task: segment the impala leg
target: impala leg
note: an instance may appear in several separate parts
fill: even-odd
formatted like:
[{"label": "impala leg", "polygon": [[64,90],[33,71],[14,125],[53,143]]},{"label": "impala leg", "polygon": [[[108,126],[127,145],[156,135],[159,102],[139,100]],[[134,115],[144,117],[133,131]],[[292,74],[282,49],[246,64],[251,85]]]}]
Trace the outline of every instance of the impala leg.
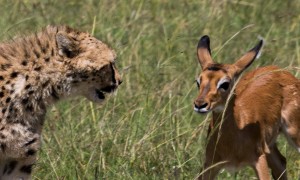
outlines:
[{"label": "impala leg", "polygon": [[274,145],[269,146],[270,150],[270,154],[267,154],[267,159],[269,167],[271,168],[272,174],[273,179],[278,180],[287,180],[286,163],[286,158],[282,155],[278,149],[276,144],[272,144]]},{"label": "impala leg", "polygon": [[271,178],[269,172],[269,170],[266,156],[265,154],[261,154],[258,159],[254,167],[255,171],[257,175],[260,180],[270,180]]},{"label": "impala leg", "polygon": [[198,180],[214,180],[218,174],[219,172],[224,166],[217,163],[215,164],[209,164],[211,165],[205,164],[203,169],[198,178]]},{"label": "impala leg", "polygon": [[[199,180],[214,180],[220,170],[221,169],[214,168],[210,170],[209,170],[206,172],[205,172],[199,176],[198,179]],[[205,171],[205,169],[203,170]]]},{"label": "impala leg", "polygon": [[[224,168],[225,164],[222,160],[217,154],[218,149],[217,148],[215,149],[215,144],[213,140],[211,138],[206,148],[205,162],[201,172],[198,178],[198,180],[213,180],[218,174],[221,169]],[[213,148],[216,151],[212,151]]]}]

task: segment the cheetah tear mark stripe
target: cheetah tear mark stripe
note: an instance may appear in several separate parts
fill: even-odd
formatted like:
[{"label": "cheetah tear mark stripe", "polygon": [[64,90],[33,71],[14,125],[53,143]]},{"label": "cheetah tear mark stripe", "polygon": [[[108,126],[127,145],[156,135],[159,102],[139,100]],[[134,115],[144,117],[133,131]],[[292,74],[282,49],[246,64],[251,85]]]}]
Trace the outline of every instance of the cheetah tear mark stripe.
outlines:
[{"label": "cheetah tear mark stripe", "polygon": [[116,83],[115,75],[115,71],[112,63],[110,63],[111,68],[112,72],[112,82],[115,83]]}]

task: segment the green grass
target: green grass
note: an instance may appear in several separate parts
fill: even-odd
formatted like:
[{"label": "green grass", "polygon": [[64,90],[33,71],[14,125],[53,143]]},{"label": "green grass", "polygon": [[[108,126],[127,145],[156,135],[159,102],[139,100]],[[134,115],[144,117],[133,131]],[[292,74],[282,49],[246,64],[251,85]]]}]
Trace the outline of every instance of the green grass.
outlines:
[{"label": "green grass", "polygon": [[[193,112],[192,102],[198,92],[194,83],[195,77],[201,70],[196,58],[196,45],[201,35],[210,34],[213,57],[217,62],[232,63],[258,41],[257,36],[263,36],[267,42],[261,58],[252,65],[252,69],[259,66],[275,64],[284,67],[291,66],[300,67],[300,5],[300,1],[255,0],[249,1],[235,0],[231,1],[203,0],[101,0],[74,1],[52,0],[31,0],[18,1],[0,0],[0,8],[0,39],[5,40],[15,36],[37,31],[49,24],[64,24],[93,33],[97,37],[112,46],[118,54],[117,64],[123,76],[124,81],[115,96],[111,96],[103,105],[93,104],[82,98],[77,98],[59,103],[49,109],[43,135],[43,144],[33,176],[34,179],[193,179],[200,171],[203,160],[208,117],[199,115]],[[288,174],[290,179],[298,179],[300,172],[300,154],[289,146],[284,138],[280,137],[280,149],[288,160]],[[256,179],[255,174],[249,167],[234,174],[222,171],[218,179]]]}]

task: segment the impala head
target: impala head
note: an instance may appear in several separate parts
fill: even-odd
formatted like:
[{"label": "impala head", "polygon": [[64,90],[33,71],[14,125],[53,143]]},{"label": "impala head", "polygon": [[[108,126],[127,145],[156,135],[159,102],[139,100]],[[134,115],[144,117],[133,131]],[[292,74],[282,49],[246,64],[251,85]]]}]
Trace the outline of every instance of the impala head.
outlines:
[{"label": "impala head", "polygon": [[196,81],[199,88],[199,92],[198,96],[194,102],[194,111],[201,113],[206,113],[212,111],[222,111],[224,107],[225,103],[230,91],[234,84],[234,80],[252,63],[258,54],[263,44],[262,40],[252,49],[244,55],[233,64],[222,64],[214,63],[211,56],[210,45],[210,40],[208,36],[203,36],[199,41],[197,49],[197,53],[198,59],[202,69],[202,72],[199,76]]}]

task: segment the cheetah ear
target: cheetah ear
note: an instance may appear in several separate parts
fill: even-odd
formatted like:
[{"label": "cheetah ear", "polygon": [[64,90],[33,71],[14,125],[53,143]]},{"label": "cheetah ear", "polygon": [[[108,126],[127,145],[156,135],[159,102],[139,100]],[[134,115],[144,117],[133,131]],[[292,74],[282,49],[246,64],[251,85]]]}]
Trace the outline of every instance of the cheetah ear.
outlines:
[{"label": "cheetah ear", "polygon": [[78,42],[74,39],[64,32],[58,32],[56,35],[56,40],[58,47],[59,51],[59,55],[61,56],[65,56],[69,58],[72,58],[76,56],[79,52],[79,42]]}]

